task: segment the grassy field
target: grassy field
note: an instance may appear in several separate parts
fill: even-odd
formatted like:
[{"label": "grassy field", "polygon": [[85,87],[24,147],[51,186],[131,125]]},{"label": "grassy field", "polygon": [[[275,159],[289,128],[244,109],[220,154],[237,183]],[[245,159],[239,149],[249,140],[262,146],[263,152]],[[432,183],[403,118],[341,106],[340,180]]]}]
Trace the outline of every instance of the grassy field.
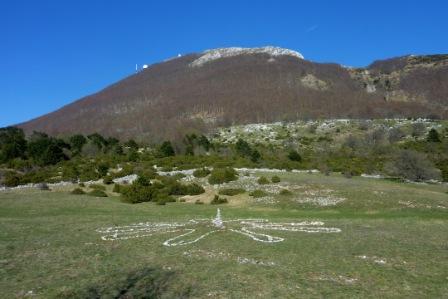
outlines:
[{"label": "grassy field", "polygon": [[[340,233],[312,233],[288,231],[256,231],[285,239],[277,243],[260,243],[244,235],[225,230],[210,235],[192,244],[169,247],[163,245],[165,240],[179,236],[179,232],[158,233],[148,237],[111,241],[104,241],[96,230],[103,227],[120,226],[143,222],[159,222],[168,223],[215,217],[217,206],[208,204],[174,203],[163,206],[147,203],[133,205],[120,202],[119,197],[97,198],[85,195],[71,195],[64,189],[49,191],[21,190],[0,192],[0,289],[2,298],[28,297],[41,298],[66,297],[81,298],[137,298],[144,292],[158,292],[162,298],[188,297],[199,298],[419,298],[448,298],[448,187],[440,185],[425,185],[398,183],[383,180],[360,178],[347,179],[337,175],[327,176],[312,174],[280,173],[281,187],[292,189],[292,195],[271,194],[267,201],[253,199],[246,194],[229,197],[229,204],[220,205],[223,220],[242,218],[263,218],[275,223],[310,221],[323,221],[325,227],[340,228]],[[335,205],[320,205],[315,203],[334,199],[338,201]]]}]

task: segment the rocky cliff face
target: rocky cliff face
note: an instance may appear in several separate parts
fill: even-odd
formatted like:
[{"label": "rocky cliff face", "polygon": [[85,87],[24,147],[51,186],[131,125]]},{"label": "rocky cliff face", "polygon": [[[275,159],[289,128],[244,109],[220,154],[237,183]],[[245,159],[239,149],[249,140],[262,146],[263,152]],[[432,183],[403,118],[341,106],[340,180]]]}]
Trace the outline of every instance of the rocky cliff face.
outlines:
[{"label": "rocky cliff face", "polygon": [[192,130],[204,131],[225,125],[313,118],[366,118],[418,116],[423,117],[432,115],[444,118],[448,117],[448,55],[410,56],[375,62],[366,68],[353,69],[330,63],[325,64],[308,61],[298,52],[274,47],[257,48],[231,48],[210,50],[203,53],[188,55],[153,65],[98,92],[74,102],[56,111],[19,125],[28,131],[36,130],[54,134],[87,133],[95,132],[125,138],[131,137],[156,141],[167,138],[177,138]]},{"label": "rocky cliff face", "polygon": [[445,109],[447,94],[448,91],[446,83],[440,85],[441,81],[448,81],[448,55],[439,55],[417,56],[411,55],[409,56],[374,62],[367,69],[350,69],[351,77],[359,83],[369,93],[377,92],[384,95],[385,101],[408,102],[418,102],[430,105],[439,105],[441,109]]}]

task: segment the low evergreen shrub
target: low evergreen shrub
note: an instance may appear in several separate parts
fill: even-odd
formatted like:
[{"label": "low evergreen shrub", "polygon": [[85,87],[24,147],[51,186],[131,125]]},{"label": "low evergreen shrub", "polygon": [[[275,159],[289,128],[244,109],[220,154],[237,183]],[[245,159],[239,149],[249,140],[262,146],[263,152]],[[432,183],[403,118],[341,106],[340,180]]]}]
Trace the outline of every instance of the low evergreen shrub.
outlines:
[{"label": "low evergreen shrub", "polygon": [[279,183],[281,181],[280,177],[279,177],[275,175],[271,178],[272,183]]},{"label": "low evergreen shrub", "polygon": [[105,191],[106,189],[107,188],[103,185],[95,184],[91,184],[90,183],[89,188],[96,190]]},{"label": "low evergreen shrub", "polygon": [[114,184],[113,190],[112,191],[116,193],[121,193],[120,189],[122,189],[119,187],[122,187],[118,184]]},{"label": "low evergreen shrub", "polygon": [[79,188],[75,188],[75,189],[71,191],[71,194],[77,195],[81,195],[86,193],[85,192],[83,189]]},{"label": "low evergreen shrub", "polygon": [[225,189],[220,189],[218,193],[221,195],[233,196],[247,192],[244,190],[246,189],[238,188],[223,188]]},{"label": "low evergreen shrub", "polygon": [[196,169],[193,173],[193,176],[197,178],[202,178],[207,176],[212,172],[209,169],[205,168],[198,168],[200,169]]},{"label": "low evergreen shrub", "polygon": [[292,195],[292,192],[286,189],[282,189],[279,194],[283,196],[288,196]]},{"label": "low evergreen shrub", "polygon": [[257,180],[258,184],[262,185],[267,184],[269,184],[269,180],[264,176],[262,176]]},{"label": "low evergreen shrub", "polygon": [[213,185],[216,184],[221,184],[237,180],[238,178],[238,174],[236,170],[232,168],[228,167],[224,167],[226,168],[217,168],[213,169],[208,180],[209,183]]},{"label": "low evergreen shrub", "polygon": [[257,189],[258,190],[255,190],[249,193],[249,195],[255,198],[257,198],[264,197],[268,195],[265,191]]},{"label": "low evergreen shrub", "polygon": [[217,204],[221,204],[228,203],[228,200],[225,198],[220,197],[217,195],[215,195],[213,199],[213,200],[209,203],[213,205]]},{"label": "low evergreen shrub", "polygon": [[103,183],[107,185],[109,185],[113,183],[113,180],[111,176],[107,176],[103,178]]}]

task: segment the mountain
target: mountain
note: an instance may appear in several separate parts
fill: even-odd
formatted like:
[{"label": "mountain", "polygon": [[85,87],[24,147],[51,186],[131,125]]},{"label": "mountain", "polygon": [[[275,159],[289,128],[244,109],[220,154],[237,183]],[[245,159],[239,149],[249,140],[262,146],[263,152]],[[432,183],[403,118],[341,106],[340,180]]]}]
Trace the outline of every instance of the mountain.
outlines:
[{"label": "mountain", "polygon": [[178,138],[190,131],[206,131],[216,127],[237,124],[294,120],[308,118],[352,118],[431,117],[448,118],[448,55],[407,56],[374,62],[366,68],[348,68],[335,63],[317,63],[306,60],[299,52],[275,47],[257,48],[228,48],[209,50],[202,53],[191,54],[154,64],[96,93],[78,100],[58,110],[19,125],[27,131],[42,131],[55,135],[98,132],[107,136],[157,141]]}]

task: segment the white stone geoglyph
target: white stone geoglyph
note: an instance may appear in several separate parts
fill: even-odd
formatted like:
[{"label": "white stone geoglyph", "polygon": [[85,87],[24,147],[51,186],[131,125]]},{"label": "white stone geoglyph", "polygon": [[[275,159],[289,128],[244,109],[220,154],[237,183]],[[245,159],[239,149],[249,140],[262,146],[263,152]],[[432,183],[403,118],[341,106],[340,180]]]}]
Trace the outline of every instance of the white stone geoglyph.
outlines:
[{"label": "white stone geoglyph", "polygon": [[268,243],[275,243],[284,241],[286,239],[279,237],[270,235],[262,232],[271,230],[280,231],[296,232],[315,233],[340,233],[341,229],[333,227],[323,227],[324,223],[320,221],[308,221],[285,223],[273,223],[266,219],[241,219],[223,220],[220,209],[218,207],[216,217],[212,219],[194,219],[184,222],[162,223],[154,223],[150,222],[133,224],[125,226],[116,226],[98,229],[97,232],[102,234],[101,238],[106,241],[121,240],[146,237],[162,233],[173,233],[178,232],[180,234],[163,242],[163,245],[170,247],[175,246],[194,244],[212,234],[222,232],[232,232],[246,236],[257,242]]}]

